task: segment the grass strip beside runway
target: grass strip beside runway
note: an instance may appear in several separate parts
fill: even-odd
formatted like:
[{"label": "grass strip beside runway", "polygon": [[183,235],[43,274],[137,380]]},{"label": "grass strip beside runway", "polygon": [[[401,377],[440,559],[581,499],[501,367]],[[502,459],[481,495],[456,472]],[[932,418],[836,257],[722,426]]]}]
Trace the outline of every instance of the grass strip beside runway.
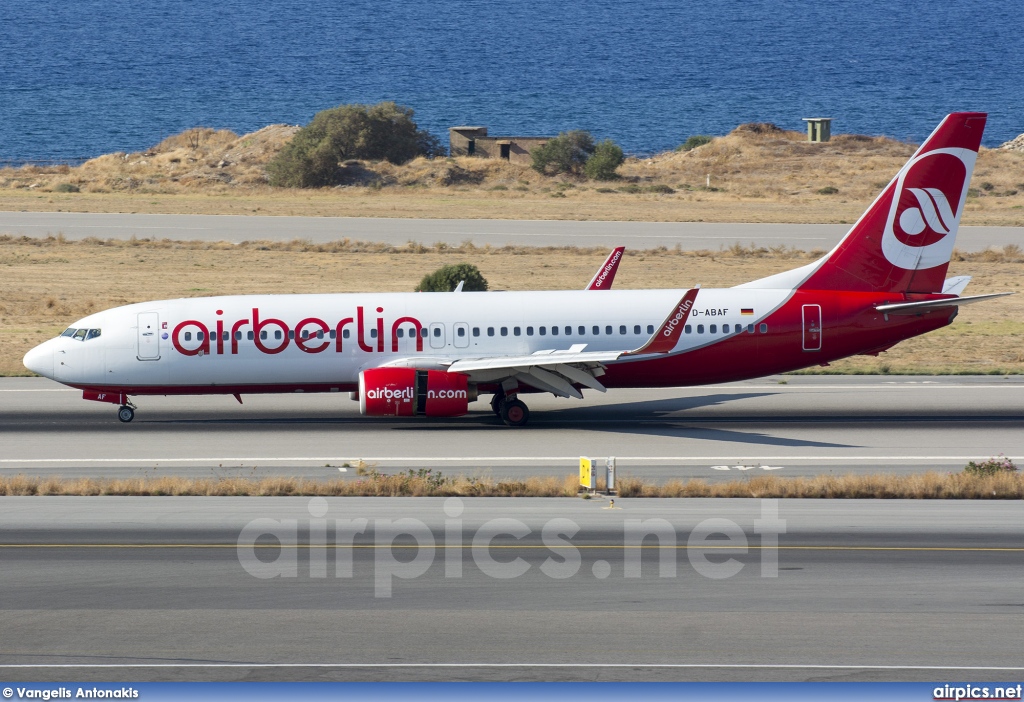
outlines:
[{"label": "grass strip beside runway", "polygon": [[[491,497],[573,497],[580,494],[577,475],[526,478],[522,480],[498,480],[488,477],[447,476],[429,469],[392,475],[371,471],[354,479],[313,480],[281,477],[258,479],[231,478],[217,479],[198,479],[179,477],[111,479],[93,478],[68,479],[19,476],[0,478],[0,496],[270,496]],[[1024,473],[1006,471],[994,475],[978,476],[962,473],[931,472],[912,475],[885,474],[799,477],[761,476],[727,482],[708,482],[700,479],[672,480],[661,484],[626,476],[618,478],[617,496],[624,497],[669,498],[693,497],[752,498],[912,499],[987,499],[1010,500],[1024,499]],[[599,481],[598,490],[604,491],[603,481]]]}]

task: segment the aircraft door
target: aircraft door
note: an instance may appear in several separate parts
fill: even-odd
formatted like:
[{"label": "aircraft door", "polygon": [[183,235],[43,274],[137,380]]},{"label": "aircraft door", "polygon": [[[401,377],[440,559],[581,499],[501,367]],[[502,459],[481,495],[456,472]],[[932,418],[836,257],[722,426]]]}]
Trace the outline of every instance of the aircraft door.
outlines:
[{"label": "aircraft door", "polygon": [[804,351],[820,351],[822,347],[822,326],[821,305],[803,305],[802,309],[803,317],[803,333],[802,335]]},{"label": "aircraft door", "polygon": [[456,348],[467,348],[470,342],[469,327],[467,323],[455,323],[453,326],[453,343]]},{"label": "aircraft door", "polygon": [[444,323],[431,323],[429,329],[429,338],[431,348],[440,349],[444,348],[446,344],[445,331]]},{"label": "aircraft door", "polygon": [[155,312],[138,313],[138,346],[137,359],[145,361],[160,359],[159,314]]}]

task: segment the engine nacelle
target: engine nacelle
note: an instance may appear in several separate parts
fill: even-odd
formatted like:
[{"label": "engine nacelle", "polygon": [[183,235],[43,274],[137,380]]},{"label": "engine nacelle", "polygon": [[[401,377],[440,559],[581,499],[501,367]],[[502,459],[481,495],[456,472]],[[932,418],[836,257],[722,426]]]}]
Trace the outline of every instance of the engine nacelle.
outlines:
[{"label": "engine nacelle", "polygon": [[386,367],[366,370],[359,374],[359,397],[361,414],[373,416],[405,416],[422,415],[436,417],[451,417],[465,415],[468,411],[468,403],[476,398],[475,386],[469,387],[467,375],[441,371]]}]

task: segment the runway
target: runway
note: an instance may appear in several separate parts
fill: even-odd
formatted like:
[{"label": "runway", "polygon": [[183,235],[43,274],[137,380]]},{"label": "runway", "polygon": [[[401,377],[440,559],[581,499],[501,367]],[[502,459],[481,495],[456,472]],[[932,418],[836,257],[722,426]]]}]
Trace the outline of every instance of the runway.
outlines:
[{"label": "runway", "polygon": [[586,501],[574,499],[308,498],[49,498],[0,498],[0,676],[8,680],[352,679],[425,680],[478,679],[521,680],[1019,680],[1024,674],[1019,649],[1024,612],[1020,581],[1024,559],[1024,507],[1019,502],[671,500]]},{"label": "runway", "polygon": [[[850,225],[721,223],[686,222],[674,223],[648,222],[412,219],[206,215],[121,214],[51,212],[0,212],[0,233],[33,237],[62,234],[72,241],[88,237],[127,239],[131,237],[182,240],[225,241],[306,239],[317,244],[346,238],[402,245],[410,241],[456,245],[468,240],[479,246],[500,245],[609,247],[624,245],[632,249],[681,246],[685,250],[717,249],[735,244],[767,246],[788,246],[804,250],[831,249],[848,230]],[[1024,242],[1024,227],[960,227],[957,246],[966,252]]]},{"label": "runway", "polygon": [[614,390],[578,401],[537,395],[526,398],[532,412],[529,427],[510,430],[491,414],[485,399],[471,405],[471,414],[451,419],[363,417],[345,394],[244,396],[242,406],[229,396],[183,397],[139,397],[135,422],[125,425],[115,420],[116,406],[81,400],[81,393],[40,378],[0,378],[0,474],[80,477],[195,476],[353,478],[360,463],[384,472],[429,467],[447,473],[519,478],[534,475],[565,475],[576,471],[579,456],[593,457],[602,467],[606,457],[615,456],[618,473],[658,481],[693,478],[725,480],[760,474],[794,476],[824,473],[958,471],[969,461],[1004,454],[1024,464],[1024,378],[989,376],[776,376],[726,385],[656,390]]}]

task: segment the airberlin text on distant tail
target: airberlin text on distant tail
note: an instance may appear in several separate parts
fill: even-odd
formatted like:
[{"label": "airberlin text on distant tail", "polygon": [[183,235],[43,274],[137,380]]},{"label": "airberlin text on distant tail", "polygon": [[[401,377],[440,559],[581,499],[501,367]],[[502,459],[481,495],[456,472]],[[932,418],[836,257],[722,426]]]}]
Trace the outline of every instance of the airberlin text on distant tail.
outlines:
[{"label": "airberlin text on distant tail", "polygon": [[[303,353],[316,354],[331,350],[341,354],[354,341],[360,351],[368,353],[384,353],[388,347],[385,336],[385,320],[382,307],[376,307],[378,318],[366,321],[364,307],[356,307],[355,315],[331,322],[315,317],[305,317],[292,326],[282,319],[262,316],[258,307],[253,307],[249,318],[238,319],[230,323],[223,319],[223,310],[216,310],[216,320],[212,328],[203,321],[191,319],[182,321],[175,326],[169,338],[176,351],[187,356],[218,355],[237,355],[242,344],[250,341],[260,353],[272,355],[283,352],[294,342],[296,348]],[[415,339],[415,351],[423,351],[423,326],[419,320],[410,316],[403,316],[390,323],[390,352],[398,352],[400,339]]]}]

